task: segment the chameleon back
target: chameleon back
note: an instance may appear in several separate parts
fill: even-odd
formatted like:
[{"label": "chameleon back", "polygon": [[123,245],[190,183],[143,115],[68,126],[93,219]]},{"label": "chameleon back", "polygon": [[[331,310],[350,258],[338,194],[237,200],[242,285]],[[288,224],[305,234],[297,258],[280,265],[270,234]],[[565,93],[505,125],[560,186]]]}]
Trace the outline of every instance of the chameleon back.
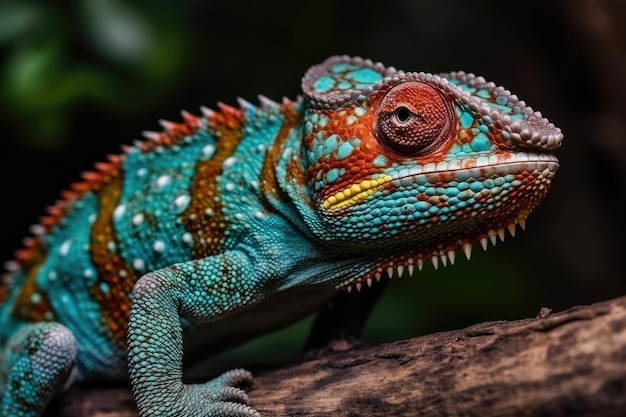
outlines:
[{"label": "chameleon back", "polygon": [[123,154],[110,156],[108,162],[96,165],[97,170],[83,174],[84,181],[74,184],[33,229],[36,233],[16,255],[16,262],[9,263],[10,274],[5,276],[0,298],[0,345],[27,323],[42,321],[56,321],[64,324],[78,337],[81,346],[78,367],[82,375],[98,374],[102,377],[120,377],[124,371],[126,336],[132,288],[139,277],[145,273],[193,259],[203,258],[225,250],[239,241],[238,223],[247,221],[268,222],[265,227],[286,233],[290,227],[276,216],[266,216],[273,211],[264,193],[276,191],[266,164],[277,136],[300,121],[301,103],[286,101],[281,105],[261,97],[261,105],[255,106],[242,100],[240,109],[220,104],[218,112],[206,108],[202,118],[183,112],[184,122],[179,124],[163,121],[164,133],[146,132],[147,140],[124,148]]}]

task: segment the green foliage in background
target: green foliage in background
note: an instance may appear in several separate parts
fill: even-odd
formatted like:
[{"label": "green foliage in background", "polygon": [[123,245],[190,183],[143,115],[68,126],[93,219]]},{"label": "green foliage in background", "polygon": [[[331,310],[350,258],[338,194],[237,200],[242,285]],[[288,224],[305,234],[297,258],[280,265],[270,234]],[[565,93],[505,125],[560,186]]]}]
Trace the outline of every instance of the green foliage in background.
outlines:
[{"label": "green foliage in background", "polygon": [[168,5],[159,1],[156,6],[139,9],[130,2],[115,0],[84,0],[62,3],[7,0],[0,2],[0,49],[3,59],[0,69],[0,110],[2,117],[19,126],[22,139],[37,147],[57,147],[65,139],[71,114],[84,103],[90,101],[113,112],[129,113],[138,106],[163,99],[176,85],[187,58],[185,26],[174,2]]}]

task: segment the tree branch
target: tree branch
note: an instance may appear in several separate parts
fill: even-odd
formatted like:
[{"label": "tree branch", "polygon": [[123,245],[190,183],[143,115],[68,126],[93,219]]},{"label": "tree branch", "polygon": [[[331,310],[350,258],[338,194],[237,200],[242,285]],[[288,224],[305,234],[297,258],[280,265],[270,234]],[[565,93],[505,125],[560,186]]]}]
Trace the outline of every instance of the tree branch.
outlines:
[{"label": "tree branch", "polygon": [[[352,343],[337,341],[327,348],[313,352],[300,362],[273,370],[257,371],[253,386],[249,391],[251,405],[260,411],[263,416],[421,416],[611,416],[626,415],[626,296],[609,301],[575,308],[554,315],[544,308],[537,318],[506,322],[488,322],[460,330],[434,334],[403,341],[365,348]],[[80,416],[119,417],[137,416],[128,388],[91,389],[79,388],[64,398],[61,413],[49,415],[68,417]]]}]

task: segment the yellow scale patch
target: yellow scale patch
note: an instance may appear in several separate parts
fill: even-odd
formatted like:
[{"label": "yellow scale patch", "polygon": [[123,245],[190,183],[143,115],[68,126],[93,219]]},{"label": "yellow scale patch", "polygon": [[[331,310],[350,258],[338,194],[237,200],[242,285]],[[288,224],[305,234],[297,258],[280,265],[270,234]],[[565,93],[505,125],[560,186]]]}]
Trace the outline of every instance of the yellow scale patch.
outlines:
[{"label": "yellow scale patch", "polygon": [[386,175],[377,179],[369,179],[361,181],[359,184],[354,184],[347,188],[327,198],[323,203],[323,208],[327,210],[338,210],[352,206],[366,199],[370,196],[379,191],[383,190],[383,184],[392,181],[391,175]]}]

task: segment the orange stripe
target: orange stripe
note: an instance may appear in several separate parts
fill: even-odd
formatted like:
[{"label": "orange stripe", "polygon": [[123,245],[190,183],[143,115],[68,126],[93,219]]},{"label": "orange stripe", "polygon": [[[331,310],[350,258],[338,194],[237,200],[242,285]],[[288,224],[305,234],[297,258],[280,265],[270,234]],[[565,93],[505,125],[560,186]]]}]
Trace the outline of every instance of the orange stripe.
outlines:
[{"label": "orange stripe", "polygon": [[[300,114],[293,102],[287,102],[282,105],[281,110],[284,120],[280,129],[276,136],[272,145],[269,149],[265,157],[260,175],[263,181],[260,181],[260,189],[264,196],[272,196],[278,200],[282,200],[283,196],[279,187],[276,175],[276,168],[279,164],[284,145],[291,131],[298,123],[301,119]],[[301,174],[299,167],[296,171]]]},{"label": "orange stripe", "polygon": [[193,250],[193,258],[201,258],[214,254],[220,249],[227,222],[223,215],[218,186],[217,179],[221,172],[224,161],[232,155],[242,138],[242,130],[244,123],[243,113],[238,109],[224,105],[220,105],[220,112],[213,113],[209,118],[207,127],[216,141],[216,150],[213,157],[196,165],[196,172],[190,192],[192,197],[189,206],[182,216],[186,229],[196,238],[201,232],[203,239],[194,239]]},{"label": "orange stripe", "polygon": [[109,242],[114,242],[117,246],[117,238],[113,226],[113,211],[120,201],[122,182],[121,176],[118,174],[99,190],[97,195],[99,206],[97,218],[93,224],[91,230],[90,248],[92,261],[97,271],[97,281],[90,289],[91,294],[101,307],[101,315],[103,323],[110,332],[110,336],[123,348],[126,344],[126,332],[130,309],[129,295],[137,279],[132,269],[127,265],[118,252],[111,252],[108,246]]}]

